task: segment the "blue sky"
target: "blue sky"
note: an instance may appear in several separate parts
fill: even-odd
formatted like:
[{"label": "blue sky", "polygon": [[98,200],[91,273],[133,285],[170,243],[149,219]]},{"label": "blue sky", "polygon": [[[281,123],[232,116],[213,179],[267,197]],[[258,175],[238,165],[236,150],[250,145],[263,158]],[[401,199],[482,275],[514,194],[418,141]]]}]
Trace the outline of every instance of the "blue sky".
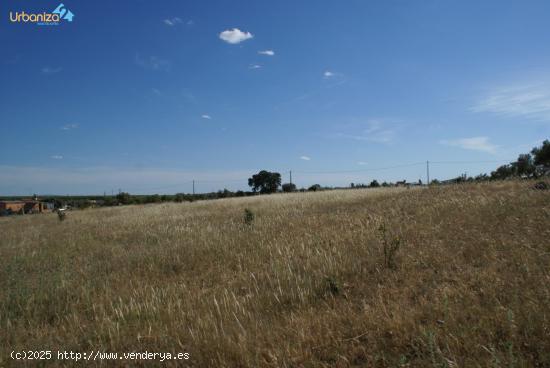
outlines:
[{"label": "blue sky", "polygon": [[468,163],[431,164],[431,177],[444,179],[466,172],[473,175],[491,170],[550,137],[550,26],[548,20],[550,3],[546,1],[264,1],[65,1],[64,6],[74,14],[73,21],[50,26],[10,22],[9,12],[49,13],[59,5],[59,1],[7,1],[1,2],[0,52],[0,194],[11,195],[36,193],[87,194],[124,190],[133,193],[161,193],[190,192],[192,179],[197,180],[197,190],[246,189],[247,177],[261,169],[280,171],[287,182],[289,169],[297,186],[338,185],[377,180],[425,180],[425,164],[382,170],[376,169],[411,163],[464,161]]}]

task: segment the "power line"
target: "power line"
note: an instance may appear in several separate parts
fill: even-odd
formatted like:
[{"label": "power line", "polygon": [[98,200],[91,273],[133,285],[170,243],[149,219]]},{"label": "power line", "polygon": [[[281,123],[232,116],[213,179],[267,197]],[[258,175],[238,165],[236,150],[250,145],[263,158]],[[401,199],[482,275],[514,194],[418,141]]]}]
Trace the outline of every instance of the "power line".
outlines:
[{"label": "power line", "polygon": [[482,161],[430,161],[431,164],[467,164],[486,163],[498,163],[507,162],[511,162],[514,160],[484,160]]},{"label": "power line", "polygon": [[[427,182],[429,185],[430,179],[430,164],[442,165],[443,164],[473,164],[510,162],[514,160],[481,160],[479,161],[433,161],[417,162],[381,167],[369,168],[353,170],[336,170],[314,171],[293,171],[296,173],[306,175],[340,174],[351,173],[360,173],[387,170],[410,167],[414,167],[422,165],[426,165],[426,172]],[[222,179],[218,180],[213,179],[211,180],[191,180],[184,182],[158,187],[152,187],[130,188],[135,192],[154,191],[180,187],[190,184],[192,184],[192,191],[195,195],[195,185],[199,183],[246,183],[246,179],[234,179],[226,180]],[[292,179],[293,170],[286,171],[284,170],[280,172],[289,174],[290,183],[292,184]]]},{"label": "power line", "polygon": [[170,185],[159,187],[148,187],[134,188],[130,188],[134,191],[141,191],[156,190],[169,189],[171,188],[184,186],[184,185],[192,183],[192,181],[186,181],[186,182]]},{"label": "power line", "polygon": [[425,164],[425,162],[415,162],[417,163],[404,164],[392,166],[384,167],[371,168],[358,170],[347,170],[325,171],[294,171],[301,174],[327,174],[350,173],[361,172],[378,171],[387,170],[391,169],[407,167],[411,167]]}]

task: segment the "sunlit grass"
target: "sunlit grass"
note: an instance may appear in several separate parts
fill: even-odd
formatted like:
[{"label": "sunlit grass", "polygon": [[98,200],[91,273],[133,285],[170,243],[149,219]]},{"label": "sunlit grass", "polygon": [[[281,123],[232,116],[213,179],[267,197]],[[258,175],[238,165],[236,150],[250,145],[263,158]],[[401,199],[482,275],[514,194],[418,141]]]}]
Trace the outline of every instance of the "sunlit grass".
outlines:
[{"label": "sunlit grass", "polygon": [[[63,223],[54,214],[0,218],[0,366],[11,364],[8,353],[13,349],[190,352],[189,365],[221,367],[257,366],[413,366],[424,367],[549,366],[550,354],[550,194],[530,189],[531,182],[508,182],[421,189],[377,189],[288,194],[189,203],[118,207],[69,212]],[[385,259],[381,227],[388,242],[401,239],[390,266]],[[245,221],[245,208],[253,214],[253,220]]]}]

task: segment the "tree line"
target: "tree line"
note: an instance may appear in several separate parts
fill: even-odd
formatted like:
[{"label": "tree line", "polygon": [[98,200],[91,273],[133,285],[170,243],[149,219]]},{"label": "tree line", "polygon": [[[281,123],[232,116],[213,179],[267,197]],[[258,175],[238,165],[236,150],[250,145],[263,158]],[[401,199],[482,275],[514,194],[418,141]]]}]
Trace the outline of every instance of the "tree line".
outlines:
[{"label": "tree line", "polygon": [[[464,174],[452,180],[453,182],[474,181],[504,180],[511,178],[536,178],[550,175],[550,140],[544,140],[541,146],[533,148],[530,153],[520,154],[516,160],[508,164],[502,165],[497,168],[489,174],[480,174],[474,177],[469,177]],[[439,181],[435,180],[431,182],[436,185]]]},{"label": "tree line", "polygon": [[[81,208],[100,206],[107,206],[169,202],[189,202],[199,200],[218,199],[222,198],[251,196],[259,194],[270,194],[278,192],[300,192],[338,189],[333,187],[324,187],[319,184],[315,184],[308,187],[298,189],[294,183],[282,183],[281,173],[263,170],[251,176],[247,181],[251,191],[232,191],[225,189],[214,192],[197,194],[179,193],[174,194],[135,195],[125,192],[121,192],[114,196],[80,196],[76,197],[62,196],[54,196],[40,199],[55,203],[56,208],[66,207]],[[500,166],[489,174],[480,174],[474,177],[469,177],[464,174],[456,178],[442,182],[433,179],[429,184],[434,185],[452,182],[453,183],[498,180],[513,178],[536,178],[550,175],[550,140],[545,140],[541,146],[533,148],[530,153],[520,154],[515,161]],[[368,184],[352,183],[346,188],[367,188],[388,187],[397,185],[399,183],[385,182],[380,183],[375,179]],[[416,183],[409,183],[409,185],[422,185],[420,180]]]}]

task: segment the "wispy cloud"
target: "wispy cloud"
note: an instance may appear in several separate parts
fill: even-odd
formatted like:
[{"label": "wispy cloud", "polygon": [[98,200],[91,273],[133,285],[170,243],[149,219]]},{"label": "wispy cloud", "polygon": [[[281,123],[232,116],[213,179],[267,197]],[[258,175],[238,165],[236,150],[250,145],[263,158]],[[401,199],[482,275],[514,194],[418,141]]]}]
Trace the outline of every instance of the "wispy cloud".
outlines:
[{"label": "wispy cloud", "polygon": [[262,66],[258,64],[251,64],[249,67],[249,69],[258,69],[262,68]]},{"label": "wispy cloud", "polygon": [[54,155],[50,156],[50,158],[55,160],[59,160],[63,159],[63,156],[61,155]]},{"label": "wispy cloud", "polygon": [[322,78],[329,84],[333,86],[339,85],[345,83],[347,79],[345,75],[343,73],[334,71],[327,70],[323,72],[323,74]]},{"label": "wispy cloud", "polygon": [[54,67],[44,66],[41,70],[42,73],[46,75],[49,75],[58,73],[62,71],[62,68],[60,67]]},{"label": "wispy cloud", "polygon": [[495,145],[490,142],[488,137],[481,136],[477,137],[464,138],[448,140],[442,140],[438,143],[445,145],[462,148],[462,149],[478,151],[485,152],[491,154],[495,154],[499,146]]},{"label": "wispy cloud", "polygon": [[358,161],[357,164],[363,166],[369,164],[366,162],[362,161]]},{"label": "wispy cloud", "polygon": [[543,121],[550,121],[550,83],[536,83],[538,84],[523,85],[519,86],[495,89],[479,100],[477,104],[472,107],[471,111],[479,113],[492,113],[500,116]]},{"label": "wispy cloud", "polygon": [[386,121],[379,119],[370,119],[365,124],[361,124],[361,130],[357,133],[338,133],[337,136],[342,138],[346,138],[361,141],[367,141],[379,143],[389,143],[394,140],[395,136],[395,127],[391,124]]},{"label": "wispy cloud", "polygon": [[143,58],[138,54],[136,54],[135,59],[135,64],[143,68],[155,71],[170,71],[171,67],[171,61],[155,56],[151,56]]},{"label": "wispy cloud", "polygon": [[211,116],[207,114],[203,114],[202,116],[201,114],[201,118],[209,120],[213,119],[212,118]]},{"label": "wispy cloud", "polygon": [[275,54],[276,53],[272,50],[264,50],[262,51],[258,51],[258,54],[263,55],[270,56],[274,56]]},{"label": "wispy cloud", "polygon": [[252,38],[255,37],[249,32],[244,32],[237,28],[232,28],[234,29],[224,31],[219,34],[219,38],[224,41],[231,44],[237,44]]},{"label": "wispy cloud", "polygon": [[153,94],[158,95],[156,96],[161,96],[162,94],[160,90],[156,88],[152,88],[151,90]]},{"label": "wispy cloud", "polygon": [[65,131],[70,130],[77,129],[79,126],[79,124],[74,123],[72,124],[67,124],[60,128],[63,130],[67,130]]},{"label": "wispy cloud", "polygon": [[312,159],[308,156],[300,156],[300,159],[305,161],[309,161]]},{"label": "wispy cloud", "polygon": [[163,22],[165,24],[172,27],[178,25],[178,24],[182,24],[183,22],[179,17],[176,17],[172,18],[164,19]]}]

